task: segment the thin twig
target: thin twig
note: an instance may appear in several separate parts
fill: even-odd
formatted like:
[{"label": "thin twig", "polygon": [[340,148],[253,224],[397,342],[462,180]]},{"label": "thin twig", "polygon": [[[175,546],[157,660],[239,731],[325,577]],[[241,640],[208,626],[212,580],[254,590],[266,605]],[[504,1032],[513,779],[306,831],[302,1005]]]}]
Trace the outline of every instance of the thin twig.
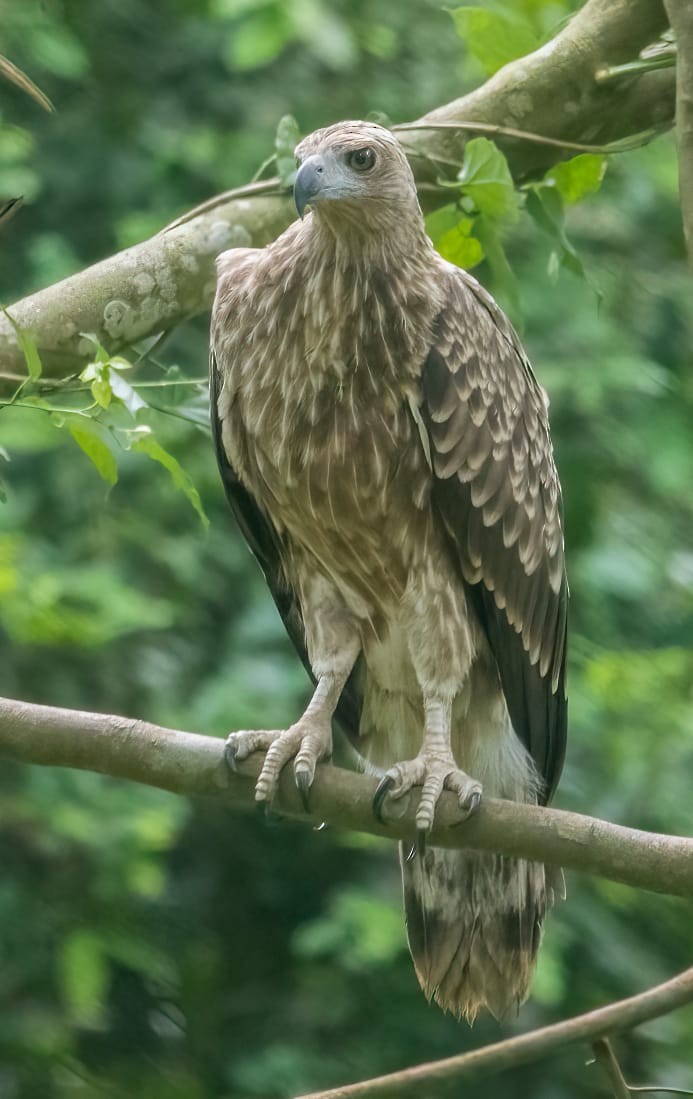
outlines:
[{"label": "thin twig", "polygon": [[267,180],[254,181],[248,184],[216,195],[188,211],[161,229],[159,233],[167,233],[176,228],[231,201],[262,196],[276,197],[286,195],[287,191],[281,184],[278,178],[273,177]]},{"label": "thin twig", "polygon": [[631,1086],[630,1091],[632,1094],[637,1093],[664,1093],[688,1096],[693,1096],[693,1090],[664,1086],[641,1086],[635,1087]]},{"label": "thin twig", "polygon": [[399,124],[392,127],[393,131],[448,130],[466,131],[493,134],[576,152],[606,155],[610,153],[631,151],[640,147],[653,137],[659,132],[651,129],[632,139],[601,145],[588,144],[557,139],[531,132],[498,125],[494,125],[472,121],[456,121],[454,122],[420,122]]},{"label": "thin twig", "polygon": [[595,73],[595,80],[599,83],[605,83],[611,80],[627,77],[640,76],[647,72],[672,67],[675,63],[675,55],[664,58],[642,59],[615,66],[599,68]]},{"label": "thin twig", "polygon": [[431,1096],[447,1085],[460,1083],[474,1077],[502,1071],[544,1058],[563,1046],[580,1042],[591,1042],[606,1035],[621,1032],[668,1013],[693,1001],[693,967],[671,980],[628,999],[617,1002],[583,1015],[465,1054],[422,1065],[354,1084],[303,1095],[300,1099],[418,1099],[423,1095]]},{"label": "thin twig", "polygon": [[610,1083],[615,1099],[630,1099],[630,1090],[624,1078],[610,1043],[608,1039],[600,1038],[592,1043],[596,1063],[602,1066]]},{"label": "thin twig", "polygon": [[29,77],[5,56],[0,55],[0,74],[35,100],[46,112],[53,112],[55,108],[51,101]]}]

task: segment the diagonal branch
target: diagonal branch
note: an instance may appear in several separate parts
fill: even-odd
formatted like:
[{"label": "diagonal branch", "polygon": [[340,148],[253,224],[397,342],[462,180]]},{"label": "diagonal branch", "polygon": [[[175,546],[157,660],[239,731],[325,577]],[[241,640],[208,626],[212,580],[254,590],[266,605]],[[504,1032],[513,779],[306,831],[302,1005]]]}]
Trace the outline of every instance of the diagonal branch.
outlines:
[{"label": "diagonal branch", "polygon": [[631,1094],[611,1045],[608,1039],[601,1037],[592,1043],[596,1063],[601,1065],[610,1083],[614,1099],[631,1099]]},{"label": "diagonal branch", "polygon": [[510,1069],[544,1058],[565,1045],[592,1041],[633,1027],[693,1002],[693,967],[672,979],[643,993],[580,1016],[465,1054],[433,1062],[354,1084],[305,1095],[299,1099],[398,1099],[419,1099],[421,1095],[431,1096],[449,1084],[456,1085],[473,1077]]},{"label": "diagonal branch", "polygon": [[[595,73],[633,58],[667,26],[660,0],[590,0],[553,40],[529,56],[510,63],[477,90],[427,114],[419,123],[485,123],[492,127],[527,131],[557,141],[558,147],[496,133],[516,180],[538,175],[568,154],[562,143],[602,145],[671,125],[674,103],[673,71],[650,72],[636,79],[597,82]],[[214,291],[214,256],[231,246],[264,246],[288,225],[294,215],[289,199],[277,191],[276,180],[237,190],[191,219],[184,218],[175,227],[9,307],[16,324],[35,335],[47,375],[60,376],[93,350],[80,333],[94,333],[111,351],[164,329],[209,307]],[[439,129],[407,133],[407,147],[426,207],[450,200],[435,184],[444,162],[460,162],[466,139],[464,131]],[[16,333],[6,317],[0,317],[0,376],[25,369]]]},{"label": "diagonal branch", "polygon": [[[253,786],[260,769],[259,755],[244,763],[239,774],[231,774],[224,761],[223,742],[213,737],[167,729],[141,721],[0,699],[0,756],[28,763],[86,769],[155,786],[180,794],[217,796],[236,808],[253,806]],[[591,873],[637,887],[688,897],[693,896],[693,840],[638,831],[574,813],[487,798],[474,818],[460,827],[458,806],[452,794],[442,795],[430,843],[440,846],[492,851]],[[396,803],[384,825],[373,816],[372,805],[377,779],[330,766],[321,766],[310,794],[311,813],[306,816],[289,769],[285,769],[273,808],[282,815],[409,841],[415,836],[415,806],[409,798]]]}]

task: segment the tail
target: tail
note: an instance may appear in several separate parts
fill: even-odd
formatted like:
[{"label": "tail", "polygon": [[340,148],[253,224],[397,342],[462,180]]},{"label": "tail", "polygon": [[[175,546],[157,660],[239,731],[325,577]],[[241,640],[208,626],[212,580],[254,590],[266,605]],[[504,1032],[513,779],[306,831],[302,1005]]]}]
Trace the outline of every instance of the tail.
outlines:
[{"label": "tail", "polygon": [[407,849],[401,844],[400,851],[408,940],[417,976],[427,999],[434,999],[440,1007],[472,1022],[480,1009],[487,1008],[498,1020],[517,1010],[528,995],[541,936],[542,920],[553,899],[553,889],[546,884],[543,865],[496,855],[435,848],[407,860]]},{"label": "tail", "polygon": [[[430,847],[422,856],[417,854],[410,859],[401,848],[404,901],[409,945],[419,982],[426,996],[454,1015],[473,1021],[480,1009],[487,1009],[499,1020],[516,1011],[528,996],[546,912],[554,902],[554,891],[562,892],[562,873],[548,872],[542,864],[492,854]],[[467,772],[482,780],[486,794],[536,804],[540,784],[534,765],[506,719],[488,724],[485,737],[477,736],[458,746],[458,758]]]},{"label": "tail", "polygon": [[[563,892],[560,871],[548,882],[544,865],[487,853],[434,848],[408,859],[409,845],[400,849],[408,940],[416,972],[424,993],[444,1009],[472,1021],[484,1007],[499,1019],[518,1009],[528,995],[540,941],[543,920],[556,892]],[[470,692],[459,699],[453,714],[453,752],[460,767],[482,782],[485,795],[536,804],[542,784],[530,756],[514,732],[496,679],[484,680],[484,669],[478,667],[473,685],[474,707],[469,706]],[[412,746],[420,744],[423,717],[419,700],[406,694],[381,691],[371,682],[365,693],[358,750],[367,765],[378,771],[413,754]]]}]

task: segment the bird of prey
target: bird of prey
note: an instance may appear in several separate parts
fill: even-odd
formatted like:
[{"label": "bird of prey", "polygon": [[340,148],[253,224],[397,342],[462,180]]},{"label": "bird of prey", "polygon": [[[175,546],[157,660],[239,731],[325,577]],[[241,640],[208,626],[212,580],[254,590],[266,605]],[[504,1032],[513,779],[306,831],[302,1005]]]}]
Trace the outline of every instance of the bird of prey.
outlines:
[{"label": "bird of prey", "polygon": [[[306,797],[318,762],[332,755],[332,719],[349,735],[367,768],[381,776],[374,809],[416,788],[419,839],[429,833],[442,789],[454,792],[463,818],[476,810],[482,793],[534,804],[550,799],[562,768],[566,733],[565,650],[567,601],[560,488],[552,451],[545,398],[511,323],[473,277],[442,259],[428,239],[412,173],[403,149],[390,131],[368,122],[342,122],[309,135],[298,146],[294,198],[300,218],[265,249],[239,248],[220,255],[211,333],[212,422],[220,469],[232,510],[266,578],[284,624],[316,687],[305,713],[286,731],[236,731],[226,742],[230,763],[266,751],[255,794],[259,802],[271,802],[281,768],[291,760],[297,785]],[[554,895],[542,865],[488,854],[419,845],[400,852],[409,943],[419,981],[429,999],[470,1020],[484,1006],[500,1018],[526,999],[545,912]]]}]

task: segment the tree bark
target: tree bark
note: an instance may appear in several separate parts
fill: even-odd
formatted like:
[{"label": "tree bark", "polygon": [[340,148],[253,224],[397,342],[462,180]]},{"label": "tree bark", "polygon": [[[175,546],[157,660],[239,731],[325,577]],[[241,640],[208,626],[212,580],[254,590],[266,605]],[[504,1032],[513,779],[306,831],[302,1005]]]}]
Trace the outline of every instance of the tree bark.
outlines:
[{"label": "tree bark", "polygon": [[[214,292],[214,256],[233,246],[264,246],[289,224],[294,215],[290,199],[279,191],[275,180],[232,191],[223,201],[207,204],[203,212],[133,247],[10,306],[9,313],[18,326],[32,333],[41,353],[45,374],[63,377],[93,352],[81,333],[93,333],[112,351],[167,328],[209,307]],[[524,130],[558,140],[604,144],[672,123],[674,104],[674,78],[672,72],[652,72],[630,81],[596,82],[595,72],[633,57],[665,28],[666,16],[659,0],[590,0],[552,41],[529,56],[510,63],[477,90],[427,114],[420,123],[473,122]],[[426,207],[449,201],[449,193],[434,188],[435,181],[446,168],[439,158],[461,162],[466,136],[463,128],[456,131],[426,130],[406,133],[405,143]],[[502,146],[517,181],[536,176],[570,153],[554,146],[494,135]],[[24,372],[24,359],[10,319],[0,315],[0,378]]]},{"label": "tree bark", "polygon": [[[0,699],[0,756],[28,763],[90,770],[151,785],[180,794],[220,796],[232,807],[253,806],[253,789],[262,758],[255,754],[234,775],[225,763],[223,742],[213,737],[167,729],[141,721]],[[473,818],[461,825],[455,796],[444,792],[436,812],[436,823],[430,839],[432,845],[490,851],[544,862],[552,866],[585,871],[636,887],[688,897],[693,896],[693,840],[626,828],[580,814],[487,798]],[[331,766],[320,766],[310,796],[310,814],[305,813],[289,767],[284,769],[273,810],[284,816],[409,841],[415,837],[416,797],[390,803],[385,825],[376,820],[371,807],[378,779]]]}]

